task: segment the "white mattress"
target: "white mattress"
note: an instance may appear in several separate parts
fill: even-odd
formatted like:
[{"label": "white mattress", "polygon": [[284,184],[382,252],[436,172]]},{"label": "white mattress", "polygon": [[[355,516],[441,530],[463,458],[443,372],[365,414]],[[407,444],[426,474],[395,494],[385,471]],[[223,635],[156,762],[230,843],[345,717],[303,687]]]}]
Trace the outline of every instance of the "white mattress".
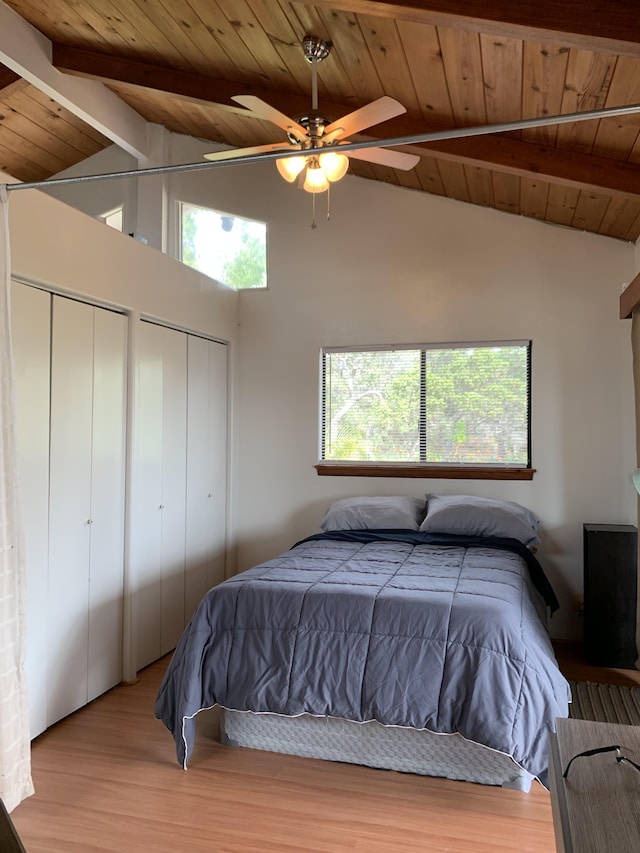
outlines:
[{"label": "white mattress", "polygon": [[529,792],[533,777],[513,761],[510,756],[465,739],[460,734],[436,734],[428,731],[384,726],[376,722],[358,723],[340,719],[306,715],[291,717],[221,709],[221,739],[224,744],[308,757],[319,758],[419,774],[500,786]]}]

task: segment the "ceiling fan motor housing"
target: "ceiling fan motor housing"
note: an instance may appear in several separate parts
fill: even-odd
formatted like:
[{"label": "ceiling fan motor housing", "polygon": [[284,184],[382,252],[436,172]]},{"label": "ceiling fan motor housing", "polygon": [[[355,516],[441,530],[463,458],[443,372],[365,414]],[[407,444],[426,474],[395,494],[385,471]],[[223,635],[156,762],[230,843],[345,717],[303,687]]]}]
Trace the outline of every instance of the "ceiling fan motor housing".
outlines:
[{"label": "ceiling fan motor housing", "polygon": [[[310,143],[310,147],[319,147],[324,127],[330,123],[329,119],[323,116],[318,111],[310,111],[307,113],[296,117],[296,122],[307,130],[308,136]],[[287,133],[289,140],[292,144],[297,144],[305,141],[300,139],[292,133]]]},{"label": "ceiling fan motor housing", "polygon": [[315,59],[316,62],[321,62],[329,55],[332,43],[321,39],[312,35],[308,35],[303,38],[302,46],[305,58],[311,63]]}]

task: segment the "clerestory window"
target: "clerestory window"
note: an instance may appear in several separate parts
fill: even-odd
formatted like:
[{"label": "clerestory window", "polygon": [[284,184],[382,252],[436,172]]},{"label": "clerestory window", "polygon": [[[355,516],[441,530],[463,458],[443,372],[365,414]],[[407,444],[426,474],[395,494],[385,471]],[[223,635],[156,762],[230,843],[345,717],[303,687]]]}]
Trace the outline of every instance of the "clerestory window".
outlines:
[{"label": "clerestory window", "polygon": [[200,206],[181,202],[179,206],[180,224],[180,260],[212,278],[237,290],[244,289],[265,288],[267,284],[267,232],[266,224]]}]

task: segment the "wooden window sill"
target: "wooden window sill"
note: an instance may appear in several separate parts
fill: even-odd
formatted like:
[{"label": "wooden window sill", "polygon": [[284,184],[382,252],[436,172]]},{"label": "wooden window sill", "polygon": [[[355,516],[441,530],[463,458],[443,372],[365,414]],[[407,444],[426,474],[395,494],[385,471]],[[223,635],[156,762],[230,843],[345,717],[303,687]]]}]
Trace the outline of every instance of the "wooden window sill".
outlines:
[{"label": "wooden window sill", "polygon": [[530,468],[512,468],[500,466],[493,467],[459,466],[440,466],[424,465],[413,463],[398,464],[390,463],[342,463],[320,462],[315,467],[319,476],[387,477],[416,478],[503,480],[532,480],[536,469]]}]

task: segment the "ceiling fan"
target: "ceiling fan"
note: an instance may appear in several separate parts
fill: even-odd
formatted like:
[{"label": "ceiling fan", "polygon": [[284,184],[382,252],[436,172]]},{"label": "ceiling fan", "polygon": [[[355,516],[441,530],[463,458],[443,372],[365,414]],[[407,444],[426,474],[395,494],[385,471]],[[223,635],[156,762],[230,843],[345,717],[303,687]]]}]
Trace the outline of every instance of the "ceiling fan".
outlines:
[{"label": "ceiling fan", "polygon": [[414,167],[421,157],[388,148],[528,129],[553,125],[611,118],[640,112],[640,103],[557,115],[547,115],[496,124],[433,130],[396,137],[350,141],[348,137],[359,133],[369,127],[406,112],[406,108],[393,98],[384,96],[331,123],[318,110],[317,85],[317,63],[323,61],[330,53],[331,43],[314,36],[305,36],[302,44],[305,57],[312,67],[312,105],[307,114],[294,119],[274,108],[257,96],[247,95],[233,96],[233,100],[247,108],[247,114],[267,119],[285,131],[289,141],[209,153],[204,155],[206,161],[80,176],[53,178],[37,181],[7,184],[7,191],[21,190],[73,183],[196,171],[211,167],[274,160],[281,175],[289,182],[298,181],[302,187],[313,194],[315,211],[315,194],[325,191],[348,171],[348,156],[397,169],[408,170]]},{"label": "ceiling fan", "polygon": [[406,112],[405,107],[393,98],[384,96],[334,121],[328,121],[318,110],[317,83],[317,63],[322,62],[330,53],[331,43],[314,36],[304,36],[302,44],[305,57],[312,66],[312,106],[308,113],[295,119],[284,114],[255,95],[235,95],[232,99],[248,109],[248,113],[271,121],[286,132],[289,141],[204,154],[212,166],[274,160],[281,175],[289,182],[299,181],[300,186],[312,194],[323,192],[347,173],[350,157],[408,171],[418,163],[420,156],[387,149],[393,147],[528,129],[552,125],[621,116],[640,112],[640,104],[601,108],[590,111],[541,116],[497,124],[454,128],[383,139],[350,141],[348,137],[359,133],[369,127]]},{"label": "ceiling fan", "polygon": [[[205,158],[212,161],[236,159],[244,159],[265,153],[300,151],[298,156],[288,156],[276,159],[276,165],[282,177],[292,183],[297,179],[304,190],[313,194],[323,192],[347,173],[350,159],[339,149],[349,142],[348,137],[374,125],[406,112],[405,107],[393,98],[384,96],[334,121],[330,121],[318,111],[317,78],[317,64],[328,57],[332,44],[309,34],[302,40],[303,54],[312,67],[312,107],[305,115],[291,118],[254,95],[236,95],[231,98],[258,116],[271,121],[286,132],[289,141],[205,154]],[[417,155],[388,150],[379,142],[372,147],[350,148],[348,156],[401,170],[411,170],[420,159]]]}]

